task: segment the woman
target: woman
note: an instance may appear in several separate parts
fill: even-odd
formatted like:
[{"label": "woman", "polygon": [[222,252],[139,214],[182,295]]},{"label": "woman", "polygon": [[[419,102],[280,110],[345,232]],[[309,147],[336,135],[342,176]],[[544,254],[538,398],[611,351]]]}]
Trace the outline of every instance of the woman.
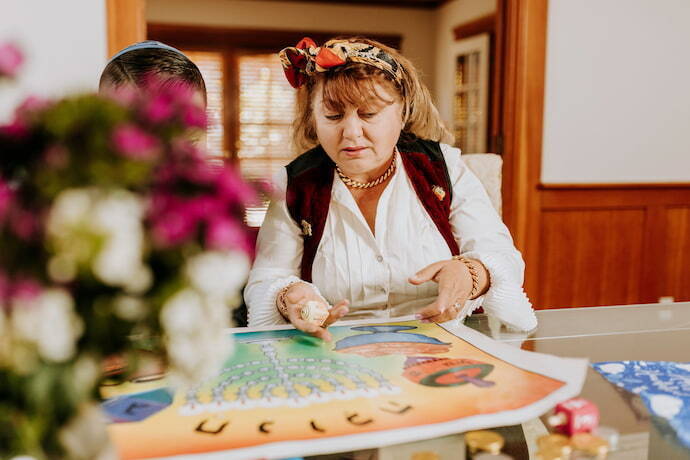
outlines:
[{"label": "woman", "polygon": [[[438,322],[461,319],[482,305],[487,313],[516,329],[529,330],[536,326],[536,318],[522,288],[524,264],[506,228],[494,210],[481,184],[462,162],[459,150],[438,142],[452,140],[411,63],[398,52],[375,41],[358,38],[330,41],[320,48],[306,37],[295,47],[281,50],[281,59],[288,80],[298,91],[298,106],[293,139],[298,147],[311,148],[276,175],[277,198],[271,203],[258,237],[257,255],[245,293],[250,326],[274,325],[288,322],[306,332],[329,341],[327,326],[341,318],[387,318],[413,314],[420,320]],[[323,308],[327,313],[314,321],[313,310]]]}]

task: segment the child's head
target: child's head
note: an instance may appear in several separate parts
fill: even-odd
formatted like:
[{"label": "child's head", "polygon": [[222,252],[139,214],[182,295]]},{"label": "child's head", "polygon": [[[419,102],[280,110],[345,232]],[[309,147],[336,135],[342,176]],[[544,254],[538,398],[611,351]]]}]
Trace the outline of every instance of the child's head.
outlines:
[{"label": "child's head", "polygon": [[180,51],[172,47],[156,41],[145,41],[131,45],[117,53],[108,63],[101,75],[99,86],[99,91],[108,91],[127,86],[141,87],[146,83],[146,79],[153,76],[163,82],[180,82],[190,85],[199,95],[200,101],[206,106],[206,87],[202,76],[197,66]]}]

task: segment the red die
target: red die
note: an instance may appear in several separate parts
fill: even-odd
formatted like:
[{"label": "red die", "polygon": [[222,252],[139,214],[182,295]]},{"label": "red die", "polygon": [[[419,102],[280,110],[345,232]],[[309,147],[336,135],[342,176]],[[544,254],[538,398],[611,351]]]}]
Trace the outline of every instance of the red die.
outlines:
[{"label": "red die", "polygon": [[558,404],[555,408],[555,414],[548,419],[549,424],[555,427],[559,430],[570,436],[578,433],[589,432],[598,426],[599,420],[599,411],[597,406],[591,402],[583,398],[573,398]]}]

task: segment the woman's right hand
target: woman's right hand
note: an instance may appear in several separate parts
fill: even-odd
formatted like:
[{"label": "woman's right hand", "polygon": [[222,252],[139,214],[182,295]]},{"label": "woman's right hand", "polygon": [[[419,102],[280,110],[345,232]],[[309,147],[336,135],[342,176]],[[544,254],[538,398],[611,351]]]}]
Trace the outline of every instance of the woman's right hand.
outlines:
[{"label": "woman's right hand", "polygon": [[[327,329],[330,325],[344,316],[349,311],[348,306],[349,302],[346,300],[342,300],[332,307],[326,303],[322,297],[318,295],[312,287],[304,283],[299,282],[290,286],[283,297],[289,320],[296,328],[325,341],[331,341],[332,338],[330,333]],[[321,326],[313,322],[307,321],[301,318],[301,309],[308,301],[314,301],[321,305],[326,307],[329,311],[329,315]]]}]

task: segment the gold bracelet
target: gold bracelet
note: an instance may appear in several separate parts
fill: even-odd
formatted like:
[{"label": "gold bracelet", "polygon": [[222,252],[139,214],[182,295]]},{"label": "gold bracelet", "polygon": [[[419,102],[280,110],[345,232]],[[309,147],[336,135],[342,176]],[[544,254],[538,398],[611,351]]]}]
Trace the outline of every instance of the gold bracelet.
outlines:
[{"label": "gold bracelet", "polygon": [[455,255],[451,258],[454,260],[457,260],[465,264],[469,271],[472,279],[472,288],[470,294],[470,300],[476,297],[479,291],[479,276],[476,268],[474,264],[471,260],[464,257],[460,255]]}]

